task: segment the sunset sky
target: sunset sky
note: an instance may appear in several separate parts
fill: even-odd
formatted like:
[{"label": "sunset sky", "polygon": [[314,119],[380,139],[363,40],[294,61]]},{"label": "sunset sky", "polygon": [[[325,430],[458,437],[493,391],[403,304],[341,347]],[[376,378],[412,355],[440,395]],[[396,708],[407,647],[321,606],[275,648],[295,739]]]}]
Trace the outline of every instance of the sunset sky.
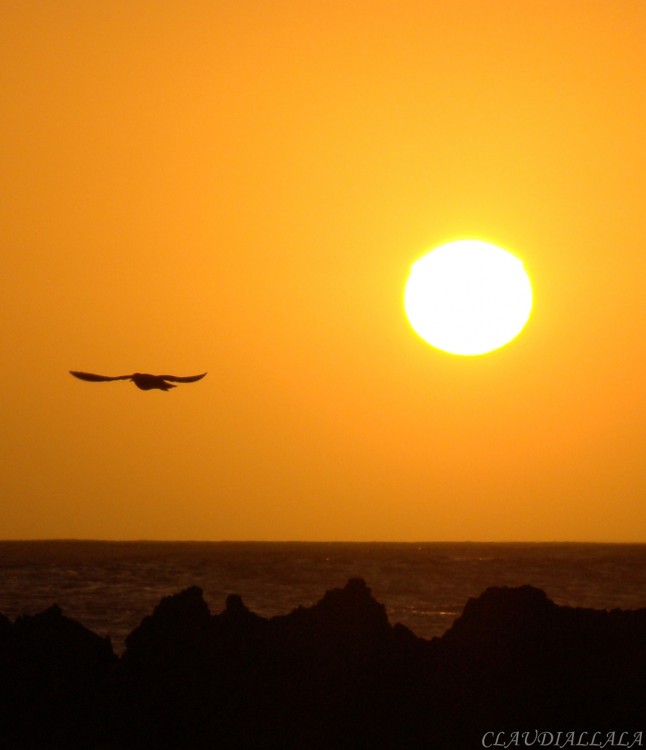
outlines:
[{"label": "sunset sky", "polygon": [[[2,411],[0,538],[239,540],[537,540],[646,541],[645,386],[646,276],[646,2],[642,0],[405,0],[332,2],[295,0],[23,0],[3,3],[0,12],[1,251]],[[519,255],[533,281],[534,311],[525,331],[509,346],[487,356],[461,357],[438,352],[415,335],[403,312],[403,287],[415,260],[437,245],[465,237],[495,242]],[[138,372],[209,375],[168,392],[139,390],[130,382],[88,383],[72,378],[69,369],[115,375]]]}]

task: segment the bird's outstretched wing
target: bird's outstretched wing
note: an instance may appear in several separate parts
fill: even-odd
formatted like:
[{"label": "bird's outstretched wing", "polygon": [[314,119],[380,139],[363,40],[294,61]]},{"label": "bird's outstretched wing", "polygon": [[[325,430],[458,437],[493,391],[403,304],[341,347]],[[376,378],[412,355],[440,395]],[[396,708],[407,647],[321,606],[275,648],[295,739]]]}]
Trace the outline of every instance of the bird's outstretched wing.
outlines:
[{"label": "bird's outstretched wing", "polygon": [[207,373],[206,372],[201,374],[192,376],[184,376],[164,375],[160,375],[159,378],[166,381],[177,382],[194,382],[199,380],[203,378]]},{"label": "bird's outstretched wing", "polygon": [[120,380],[126,380],[131,378],[131,375],[114,376],[114,377],[76,371],[70,371],[70,374],[80,379],[93,382],[98,382]]}]

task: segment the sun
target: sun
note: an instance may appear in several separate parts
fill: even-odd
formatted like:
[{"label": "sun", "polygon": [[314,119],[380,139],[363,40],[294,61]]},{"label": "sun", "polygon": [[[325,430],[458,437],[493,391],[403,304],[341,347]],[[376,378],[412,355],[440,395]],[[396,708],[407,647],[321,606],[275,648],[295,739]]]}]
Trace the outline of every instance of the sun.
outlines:
[{"label": "sun", "polygon": [[411,325],[418,335],[434,347],[455,355],[471,356],[484,354],[498,349],[511,341],[522,331],[531,313],[533,296],[531,283],[521,260],[509,252],[495,245],[479,240],[459,240],[437,247],[413,264],[405,289],[404,307]]}]

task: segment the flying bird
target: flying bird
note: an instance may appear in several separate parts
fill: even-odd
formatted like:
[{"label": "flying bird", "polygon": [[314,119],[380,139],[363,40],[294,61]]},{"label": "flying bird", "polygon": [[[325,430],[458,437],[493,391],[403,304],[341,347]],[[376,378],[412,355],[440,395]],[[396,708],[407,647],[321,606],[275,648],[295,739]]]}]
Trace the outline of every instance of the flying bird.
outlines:
[{"label": "flying bird", "polygon": [[139,388],[143,390],[159,389],[165,391],[177,387],[171,383],[178,382],[194,382],[203,378],[207,373],[191,376],[159,375],[155,375],[144,373],[135,373],[130,375],[110,376],[106,376],[95,374],[76,371],[70,371],[71,374],[77,378],[92,382],[99,382],[119,380],[131,380]]}]

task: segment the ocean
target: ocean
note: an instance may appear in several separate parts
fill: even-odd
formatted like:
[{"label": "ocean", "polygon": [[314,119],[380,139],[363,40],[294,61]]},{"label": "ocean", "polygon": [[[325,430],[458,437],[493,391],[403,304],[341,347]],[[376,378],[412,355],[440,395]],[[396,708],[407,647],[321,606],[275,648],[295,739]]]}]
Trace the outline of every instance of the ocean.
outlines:
[{"label": "ocean", "polygon": [[344,543],[13,541],[0,543],[0,612],[10,618],[37,613],[57,602],[64,613],[100,635],[110,637],[118,654],[123,651],[125,637],[153,610],[161,598],[193,585],[201,586],[212,613],[223,611],[227,595],[237,593],[251,610],[263,616],[286,614],[296,607],[315,604],[329,588],[342,587],[351,576],[364,578],[376,599],[385,605],[390,623],[402,623],[424,639],[442,635],[461,612],[467,600],[490,586],[534,585],[544,590],[556,604],[603,609],[634,609],[646,607],[646,544],[510,543]]}]

